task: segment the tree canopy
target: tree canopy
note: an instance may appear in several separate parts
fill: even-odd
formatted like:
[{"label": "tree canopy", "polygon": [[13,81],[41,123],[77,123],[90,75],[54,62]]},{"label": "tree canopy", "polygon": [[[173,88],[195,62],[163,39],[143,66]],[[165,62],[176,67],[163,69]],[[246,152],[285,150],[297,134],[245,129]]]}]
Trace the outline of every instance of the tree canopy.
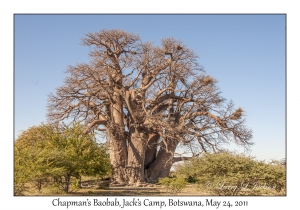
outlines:
[{"label": "tree canopy", "polygon": [[112,179],[114,184],[132,184],[142,182],[156,182],[158,178],[167,176],[173,163],[184,158],[179,152],[184,152],[188,151],[194,155],[204,152],[215,152],[223,149],[223,145],[232,142],[247,148],[251,145],[252,131],[245,126],[244,109],[235,107],[232,101],[226,102],[216,85],[217,80],[205,73],[204,69],[199,65],[197,55],[181,41],[174,38],[163,38],[159,47],[150,42],[143,42],[138,35],[120,30],[103,30],[95,33],[88,33],[82,40],[82,44],[90,48],[90,62],[69,66],[66,72],[68,74],[62,86],[57,88],[56,93],[49,95],[48,112],[49,122],[56,123],[68,119],[76,121],[85,122],[86,127],[84,133],[88,133],[94,130],[99,130],[105,134],[109,143],[111,163],[114,169]]},{"label": "tree canopy", "polygon": [[82,175],[103,177],[110,174],[111,168],[107,151],[106,146],[96,142],[94,133],[87,134],[83,134],[84,128],[78,124],[74,124],[71,126],[62,126],[55,127],[44,124],[31,127],[21,133],[14,143],[14,154],[15,156],[14,161],[15,194],[20,194],[24,187],[24,184],[30,182],[35,182],[39,190],[41,190],[42,184],[48,182],[52,179],[56,180],[63,188],[64,192],[68,192],[71,176],[80,179]]}]

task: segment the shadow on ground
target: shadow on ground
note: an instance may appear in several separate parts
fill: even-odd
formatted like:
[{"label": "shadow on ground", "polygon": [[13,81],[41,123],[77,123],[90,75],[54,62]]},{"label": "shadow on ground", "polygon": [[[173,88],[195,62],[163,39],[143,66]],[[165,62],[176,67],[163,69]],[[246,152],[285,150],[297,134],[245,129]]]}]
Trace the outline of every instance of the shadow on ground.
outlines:
[{"label": "shadow on ground", "polygon": [[92,190],[83,192],[82,191],[74,192],[72,192],[67,195],[76,196],[159,196],[164,195],[167,193],[151,190],[152,191],[136,190]]}]

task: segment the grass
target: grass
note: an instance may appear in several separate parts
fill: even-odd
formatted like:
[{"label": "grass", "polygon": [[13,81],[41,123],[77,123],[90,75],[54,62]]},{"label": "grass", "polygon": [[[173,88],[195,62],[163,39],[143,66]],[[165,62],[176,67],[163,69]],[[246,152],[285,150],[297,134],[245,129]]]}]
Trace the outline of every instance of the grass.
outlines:
[{"label": "grass", "polygon": [[[118,188],[101,189],[89,188],[72,189],[68,194],[62,192],[57,189],[53,189],[45,187],[39,193],[35,188],[31,188],[23,195],[28,196],[53,196],[57,195],[62,196],[175,196],[169,193],[166,188],[159,186],[151,188],[142,188],[144,187],[136,188],[129,188],[123,187],[118,189]],[[218,195],[199,187],[197,184],[189,184],[179,192],[174,195],[177,196],[216,196]],[[278,192],[274,190],[266,190],[262,191],[260,195],[265,196],[286,196],[285,191]]]}]

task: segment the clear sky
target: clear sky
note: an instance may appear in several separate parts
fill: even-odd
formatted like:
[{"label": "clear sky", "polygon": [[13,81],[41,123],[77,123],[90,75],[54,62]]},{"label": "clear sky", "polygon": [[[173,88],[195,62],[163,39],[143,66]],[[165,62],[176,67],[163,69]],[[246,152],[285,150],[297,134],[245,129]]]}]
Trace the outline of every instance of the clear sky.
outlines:
[{"label": "clear sky", "polygon": [[251,154],[260,159],[280,159],[285,158],[285,139],[286,73],[286,15],[281,15],[14,15],[14,54],[15,114],[14,118],[15,138],[23,130],[46,121],[46,113],[47,95],[51,92],[55,92],[55,88],[63,84],[64,73],[68,65],[89,61],[88,54],[90,48],[80,45],[80,40],[87,32],[94,32],[104,29],[120,29],[139,34],[143,41],[150,41],[159,46],[160,38],[169,37],[180,39],[199,56],[199,64],[203,66],[207,73],[216,78],[223,96],[229,100],[232,99],[236,105],[246,110],[246,125],[253,129],[253,140],[255,144],[252,148]]}]

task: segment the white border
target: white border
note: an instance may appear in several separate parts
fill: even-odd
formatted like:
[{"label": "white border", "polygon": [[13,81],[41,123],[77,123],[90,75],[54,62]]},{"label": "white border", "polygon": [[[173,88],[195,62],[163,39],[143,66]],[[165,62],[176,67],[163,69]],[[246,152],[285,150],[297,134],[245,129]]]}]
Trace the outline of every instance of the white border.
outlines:
[{"label": "white border", "polygon": [[[13,161],[12,157],[13,149],[13,41],[13,14],[18,13],[119,13],[202,13],[220,13],[224,14],[231,13],[236,13],[240,14],[245,13],[276,13],[287,14],[287,112],[287,141],[288,186],[287,197],[213,197],[213,199],[224,201],[227,200],[246,200],[250,203],[247,209],[270,209],[286,207],[297,209],[298,201],[297,194],[299,187],[299,183],[296,178],[297,172],[300,172],[298,168],[299,141],[298,136],[298,130],[299,103],[297,98],[299,97],[298,85],[299,81],[299,51],[300,47],[299,42],[299,25],[300,19],[298,5],[295,1],[261,1],[256,0],[248,1],[239,1],[241,0],[229,1],[219,0],[193,1],[189,0],[185,1],[162,1],[154,0],[145,2],[138,0],[124,1],[120,0],[106,1],[86,0],[79,3],[75,1],[61,1],[56,0],[48,1],[29,0],[31,1],[19,0],[2,0],[0,4],[0,22],[1,26],[0,41],[0,61],[1,65],[0,74],[0,93],[1,99],[0,106],[0,114],[1,118],[0,122],[1,134],[0,160],[1,172],[0,209],[16,209],[29,208],[33,210],[38,209],[53,209],[51,202],[56,197],[13,197]],[[88,198],[74,197],[63,197],[67,200],[85,200]],[[197,200],[197,197],[179,197],[185,200]],[[206,199],[205,197],[199,197],[200,201]],[[157,199],[167,199],[167,198],[158,197]],[[70,206],[69,209],[75,209]]]}]

